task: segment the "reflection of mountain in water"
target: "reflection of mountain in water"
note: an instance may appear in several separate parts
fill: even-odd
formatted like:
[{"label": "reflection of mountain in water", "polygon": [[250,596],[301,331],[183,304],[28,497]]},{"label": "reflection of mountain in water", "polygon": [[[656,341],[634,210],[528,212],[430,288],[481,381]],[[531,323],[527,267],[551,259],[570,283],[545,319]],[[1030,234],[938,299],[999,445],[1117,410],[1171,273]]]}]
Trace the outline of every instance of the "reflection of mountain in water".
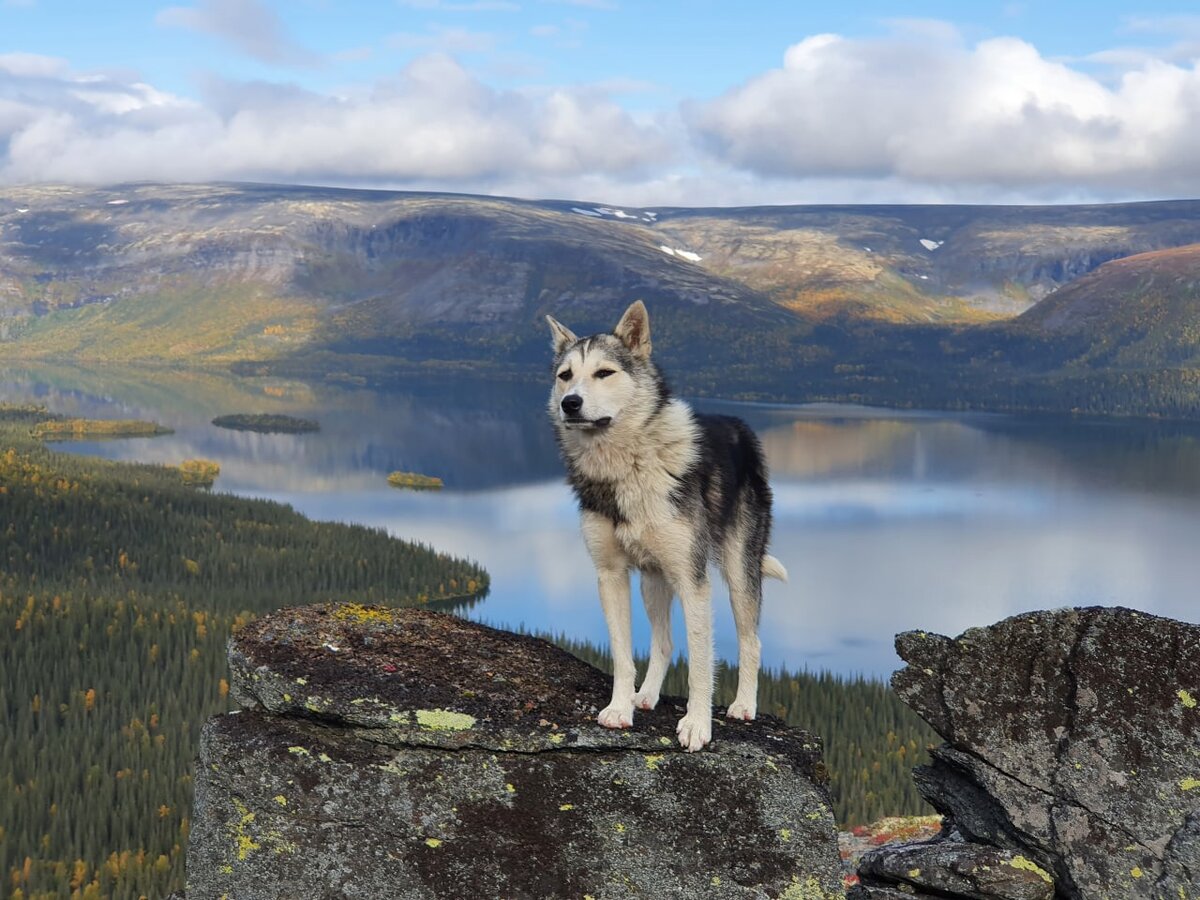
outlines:
[{"label": "reflection of mountain in water", "polygon": [[[75,449],[108,457],[174,464],[187,457],[216,459],[223,468],[218,487],[229,490],[294,491],[384,488],[385,474],[399,469],[442,477],[450,490],[473,490],[559,478],[562,472],[545,406],[545,391],[539,386],[483,381],[448,380],[434,385],[415,383],[407,389],[382,392],[330,385],[193,373],[62,370],[11,375],[0,386],[2,396],[45,403],[52,411],[80,415],[153,419],[174,428],[175,434],[157,444],[135,441],[112,445],[82,444]],[[234,432],[213,427],[209,419],[216,413],[259,412],[283,413],[319,420],[322,432],[302,435]]]},{"label": "reflection of mountain in water", "polygon": [[[399,469],[442,477],[450,491],[470,491],[562,480],[562,470],[545,408],[545,386],[456,378],[386,391],[268,378],[241,378],[222,373],[33,367],[0,379],[0,398],[38,401],[67,415],[151,419],[175,429],[175,434],[154,439],[77,445],[72,451],[170,464],[197,457],[215,459],[223,468],[217,488],[249,492],[385,491],[386,474]],[[827,405],[805,408],[698,401],[698,409],[743,416],[760,433],[775,479],[819,480],[857,478],[926,482],[997,482],[1115,487],[1157,493],[1200,495],[1200,430],[1195,426],[982,415],[909,413]],[[321,433],[296,435],[224,431],[209,424],[214,415],[234,412],[281,413],[319,420]]]}]

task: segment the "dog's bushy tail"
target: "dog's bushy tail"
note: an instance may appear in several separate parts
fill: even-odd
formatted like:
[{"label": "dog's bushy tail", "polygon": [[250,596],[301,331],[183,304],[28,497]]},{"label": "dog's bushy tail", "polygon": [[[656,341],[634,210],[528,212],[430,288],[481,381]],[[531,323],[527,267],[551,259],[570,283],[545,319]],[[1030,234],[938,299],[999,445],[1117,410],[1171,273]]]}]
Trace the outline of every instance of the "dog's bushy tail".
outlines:
[{"label": "dog's bushy tail", "polygon": [[775,578],[786,583],[788,579],[788,573],[784,566],[775,557],[768,555],[764,555],[762,561],[762,572],[764,576]]}]

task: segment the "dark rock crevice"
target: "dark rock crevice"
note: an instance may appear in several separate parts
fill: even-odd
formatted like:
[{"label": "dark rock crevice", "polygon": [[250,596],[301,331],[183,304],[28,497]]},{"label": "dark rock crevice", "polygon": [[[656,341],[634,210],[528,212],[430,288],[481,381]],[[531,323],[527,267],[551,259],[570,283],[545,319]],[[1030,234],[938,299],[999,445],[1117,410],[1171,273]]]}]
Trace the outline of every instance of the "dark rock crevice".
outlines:
[{"label": "dark rock crevice", "polygon": [[[1178,900],[1200,896],[1200,712],[1200,627],[1119,608],[1092,608],[1029,613],[950,639],[917,631],[898,636],[897,650],[910,665],[895,674],[892,685],[948,742],[932,752],[932,763],[914,772],[923,795],[976,847],[1008,850],[1026,863],[1054,874],[1055,896],[1067,900],[1146,898]],[[864,858],[865,897],[887,895],[880,890],[894,890]],[[920,890],[934,896],[940,888],[922,884]],[[967,892],[952,896],[1008,896]]]}]

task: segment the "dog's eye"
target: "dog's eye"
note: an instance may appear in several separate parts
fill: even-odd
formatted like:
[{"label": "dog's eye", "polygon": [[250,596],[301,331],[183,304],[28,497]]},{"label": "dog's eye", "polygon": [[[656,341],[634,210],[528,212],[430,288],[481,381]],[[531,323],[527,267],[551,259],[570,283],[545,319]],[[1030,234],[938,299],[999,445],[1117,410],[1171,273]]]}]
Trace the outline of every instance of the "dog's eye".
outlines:
[{"label": "dog's eye", "polygon": [[597,378],[603,379],[615,374],[615,370],[609,369],[600,369],[595,372],[594,375]]},{"label": "dog's eye", "polygon": [[570,380],[572,376],[572,371],[569,369],[559,372],[558,377],[559,379],[565,382]]}]

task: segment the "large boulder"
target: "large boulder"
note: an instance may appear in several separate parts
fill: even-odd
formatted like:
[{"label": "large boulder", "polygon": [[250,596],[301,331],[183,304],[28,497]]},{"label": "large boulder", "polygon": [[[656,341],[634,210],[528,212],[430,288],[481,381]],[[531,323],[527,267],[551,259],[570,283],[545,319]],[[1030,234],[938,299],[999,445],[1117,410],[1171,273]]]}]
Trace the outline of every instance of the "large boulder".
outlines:
[{"label": "large boulder", "polygon": [[917,630],[897,636],[897,651],[909,665],[893,676],[893,687],[946,741],[915,774],[923,795],[971,841],[1011,851],[1053,875],[1058,895],[1065,898],[1153,898],[1193,900],[1200,890],[1200,627],[1121,608],[1087,608],[1023,614],[988,627],[968,630],[955,639]]},{"label": "large boulder", "polygon": [[717,721],[709,751],[682,753],[673,730],[684,709],[669,698],[654,713],[640,713],[633,730],[609,731],[594,723],[611,687],[607,676],[546,642],[495,630],[436,612],[348,606],[319,606],[280,611],[250,625],[231,640],[232,691],[245,710],[210,719],[202,733],[188,864],[188,897],[294,898],[775,897],[812,900],[842,896],[836,836],[818,740],[766,716],[751,724]]}]

